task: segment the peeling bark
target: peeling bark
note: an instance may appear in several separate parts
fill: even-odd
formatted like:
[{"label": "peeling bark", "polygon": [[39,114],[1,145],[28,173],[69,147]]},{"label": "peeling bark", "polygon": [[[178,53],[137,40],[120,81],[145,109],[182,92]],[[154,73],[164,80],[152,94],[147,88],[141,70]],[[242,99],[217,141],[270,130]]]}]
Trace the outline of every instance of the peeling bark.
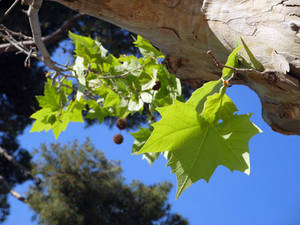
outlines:
[{"label": "peeling bark", "polygon": [[[220,75],[220,71],[214,64],[212,59],[205,53],[211,49],[220,61],[225,61],[229,53],[235,46],[238,39],[242,37],[258,59],[269,72],[267,77],[257,73],[241,74],[239,83],[246,85],[255,91],[261,99],[263,110],[263,118],[275,131],[285,134],[300,134],[300,89],[299,85],[300,73],[300,0],[181,0],[65,0],[54,0],[68,7],[81,12],[107,21],[143,36],[164,52],[167,56],[167,62],[171,71],[180,79],[188,81],[196,86],[203,84],[203,82],[218,79]],[[277,70],[278,66],[272,55],[274,51],[287,60],[289,68],[285,74]]]}]

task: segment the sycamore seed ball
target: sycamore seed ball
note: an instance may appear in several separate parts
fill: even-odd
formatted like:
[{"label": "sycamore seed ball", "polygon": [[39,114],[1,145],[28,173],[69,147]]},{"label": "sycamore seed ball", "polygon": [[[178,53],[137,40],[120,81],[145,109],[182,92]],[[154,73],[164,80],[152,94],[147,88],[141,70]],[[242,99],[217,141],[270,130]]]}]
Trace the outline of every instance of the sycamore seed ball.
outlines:
[{"label": "sycamore seed ball", "polygon": [[117,127],[121,130],[125,129],[127,126],[127,122],[126,118],[120,118],[118,119],[117,119],[116,123]]},{"label": "sycamore seed ball", "polygon": [[115,136],[114,134],[113,140],[115,144],[122,144],[124,139],[122,135],[120,134],[116,134]]}]

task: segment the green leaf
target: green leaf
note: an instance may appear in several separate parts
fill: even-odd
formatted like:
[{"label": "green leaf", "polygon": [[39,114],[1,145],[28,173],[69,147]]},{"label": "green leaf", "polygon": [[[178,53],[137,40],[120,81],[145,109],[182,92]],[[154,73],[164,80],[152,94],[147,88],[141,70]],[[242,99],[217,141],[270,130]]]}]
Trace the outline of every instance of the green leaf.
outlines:
[{"label": "green leaf", "polygon": [[84,108],[84,106],[77,101],[72,101],[69,105],[67,109],[68,116],[69,122],[84,122],[82,115],[82,111]]},{"label": "green leaf", "polygon": [[[149,138],[151,134],[153,129],[152,127],[148,128],[141,128],[140,126],[139,131],[138,131],[134,133],[130,133],[135,139],[135,140],[132,147],[132,154],[136,154],[143,146],[146,142],[148,138]],[[143,154],[143,159],[147,159],[146,160],[152,167],[153,162],[159,158],[160,153],[156,152],[154,153],[147,153]]]},{"label": "green leaf", "polygon": [[[73,88],[72,90],[73,84],[71,80],[65,80],[67,79],[63,80],[62,84],[67,86],[69,87],[61,86],[60,89],[65,96],[68,96],[72,94],[73,92]],[[66,104],[65,101],[64,104]],[[67,88],[70,87],[72,88]]]},{"label": "green leaf", "polygon": [[150,71],[146,73],[142,73],[140,77],[139,78],[140,83],[142,84],[141,89],[142,91],[152,89],[152,88],[155,84],[157,78],[157,74],[158,70],[153,65],[151,72]]},{"label": "green leaf", "polygon": [[198,119],[198,115],[193,105],[175,101],[176,102],[172,105],[156,109],[161,114],[162,118],[159,122],[153,124],[154,130],[151,136],[143,147],[139,153],[153,152],[172,151],[177,148],[177,141],[179,140],[184,142],[184,140],[196,135],[197,137],[198,135],[197,133],[199,128]]},{"label": "green leaf", "polygon": [[33,124],[31,129],[30,132],[30,133],[35,132],[40,132],[44,130],[47,131],[50,129],[51,129],[51,125],[50,123],[46,123],[40,120],[36,120]]},{"label": "green leaf", "polygon": [[56,116],[53,114],[47,118],[47,122],[51,124],[52,126],[56,121]]},{"label": "green leaf", "polygon": [[37,99],[39,103],[39,106],[43,108],[50,108],[54,111],[58,110],[60,107],[60,96],[55,86],[52,85],[52,81],[49,79],[48,78],[44,88],[44,96],[36,96]]},{"label": "green leaf", "polygon": [[255,57],[248,47],[245,42],[242,38],[242,37],[240,38],[244,48],[246,51],[249,57],[249,58],[253,65],[255,69],[262,72],[263,70],[264,72],[264,67]]},{"label": "green leaf", "polygon": [[57,139],[63,130],[64,131],[66,129],[70,120],[69,119],[69,114],[67,113],[62,113],[57,119],[55,123],[51,127],[55,137],[55,139]]},{"label": "green leaf", "polygon": [[140,110],[143,106],[144,104],[141,98],[135,99],[131,98],[128,105],[128,110],[131,112],[136,112]]},{"label": "green leaf", "polygon": [[143,56],[146,57],[164,58],[164,57],[163,53],[154,47],[150,42],[143,38],[139,35],[138,34],[137,39],[134,43],[135,46],[138,47]]},{"label": "green leaf", "polygon": [[35,119],[35,121],[30,131],[31,132],[40,132],[44,130],[47,131],[51,129],[52,129],[56,139],[57,139],[60,133],[65,130],[69,122],[84,122],[82,116],[83,105],[76,101],[72,101],[68,106],[66,110],[62,109],[61,109],[54,111],[50,108],[43,108],[35,113],[31,115],[31,118]]},{"label": "green leaf", "polygon": [[117,108],[120,104],[120,102],[121,100],[119,95],[113,91],[109,89],[107,89],[108,93],[105,98],[104,103],[104,107],[106,108],[110,107],[114,107]]},{"label": "green leaf", "polygon": [[99,106],[89,110],[88,115],[87,113],[86,118],[91,119],[97,119],[100,125],[102,123],[105,117],[109,115],[107,111],[103,108]]},{"label": "green leaf", "polygon": [[215,81],[211,81],[206,83],[200,88],[199,88],[195,91],[193,93],[189,100],[187,102],[188,104],[192,104],[196,109],[198,113],[201,113],[204,107],[204,104],[207,99],[208,96],[213,94],[219,92],[222,86],[223,86],[223,83],[220,78],[219,80]]},{"label": "green leaf", "polygon": [[99,61],[104,57],[106,56],[107,52],[107,50],[102,47],[101,43],[98,42],[88,37],[77,35],[71,32],[69,32],[69,37],[74,41],[75,47],[75,51],[77,56],[80,56],[88,60],[89,63]]},{"label": "green leaf", "polygon": [[232,101],[225,93],[226,88],[222,87],[220,91],[220,93],[216,93],[213,95],[207,97],[207,101],[205,102],[204,109],[201,115],[208,123],[212,124],[216,124],[220,118],[227,120],[231,118],[234,113],[234,112],[238,111],[238,110],[235,105]]},{"label": "green leaf", "polygon": [[[225,65],[228,66],[236,68],[238,65],[238,59],[237,55],[238,51],[242,48],[242,46],[238,46],[238,47],[234,49],[228,57],[227,61]],[[222,77],[226,80],[230,78],[230,77],[233,72],[233,70],[228,68],[226,68],[224,67],[222,71]]]},{"label": "green leaf", "polygon": [[171,156],[168,165],[172,168],[172,172],[176,173],[178,183],[177,190],[177,198],[193,183],[201,179],[208,181],[216,168],[220,165],[227,166],[231,171],[236,170],[249,174],[249,162],[248,143],[251,137],[261,131],[249,121],[250,115],[232,115],[236,110],[235,106],[229,98],[222,92],[208,97],[203,110],[200,116],[193,105],[194,104],[177,102],[170,106],[159,108],[162,119],[153,125],[154,129],[153,133],[139,152],[143,153],[169,151]]},{"label": "green leaf", "polygon": [[135,138],[135,142],[133,146],[132,147],[132,152],[133,154],[138,152],[145,143],[150,136],[152,132],[153,128],[150,131],[150,128],[145,128],[139,127],[139,129],[138,131],[133,133],[134,132],[129,133]]},{"label": "green leaf", "polygon": [[51,118],[51,116],[52,110],[49,108],[41,108],[43,109],[39,110],[33,114],[32,113],[31,118],[35,119],[35,120],[31,129],[30,132],[40,132],[44,130],[48,131],[51,127],[51,124],[48,120],[49,114]]},{"label": "green leaf", "polygon": [[97,119],[100,125],[102,123],[105,117],[109,115],[109,114],[108,110],[100,106],[96,101],[88,100],[87,102],[90,108],[86,116],[86,118],[91,119]]}]

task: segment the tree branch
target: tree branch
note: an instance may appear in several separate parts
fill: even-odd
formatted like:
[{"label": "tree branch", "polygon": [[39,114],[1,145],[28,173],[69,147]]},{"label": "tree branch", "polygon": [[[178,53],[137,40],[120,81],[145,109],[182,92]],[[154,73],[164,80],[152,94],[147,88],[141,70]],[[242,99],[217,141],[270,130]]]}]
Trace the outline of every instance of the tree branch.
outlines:
[{"label": "tree branch", "polygon": [[[218,60],[211,50],[210,50],[206,53],[212,57],[217,67],[221,69],[226,68],[233,70],[233,74],[231,78],[228,79],[229,84],[243,84],[243,81],[241,80],[239,75],[243,75],[241,76],[247,78],[249,74],[254,74],[261,77],[266,80],[276,83],[280,85],[279,83],[282,83],[280,87],[284,89],[285,88],[298,90],[299,88],[299,81],[295,79],[294,79],[286,74],[283,74],[277,71],[270,71],[266,70],[262,72],[259,71],[255,69],[249,68],[237,68],[225,65]],[[285,87],[282,86],[284,83]]]},{"label": "tree branch", "polygon": [[33,176],[31,172],[26,168],[24,166],[17,162],[15,158],[9,154],[1,147],[0,148],[0,155],[2,155],[2,156],[16,167],[20,169],[26,176],[28,176],[34,180],[37,185],[38,185],[42,182],[41,181],[38,177]]},{"label": "tree branch", "polygon": [[15,0],[15,1],[4,14],[4,16],[8,15],[9,13],[15,6],[19,1],[20,0]]},{"label": "tree branch", "polygon": [[42,40],[42,38],[38,13],[43,1],[41,0],[33,0],[31,4],[29,6],[27,13],[29,19],[33,40],[41,54],[42,60],[50,69],[54,69],[55,71],[55,64],[51,59],[50,55],[47,49]]},{"label": "tree branch", "polygon": [[10,43],[10,45],[14,46],[18,51],[23,53],[27,55],[31,55],[33,57],[37,58],[38,60],[42,60],[40,56],[38,54],[34,53],[32,54],[31,50],[27,48],[22,45],[22,42],[19,42],[14,39],[7,30],[3,29],[6,27],[2,26],[0,28],[0,37],[4,39]]},{"label": "tree branch", "polygon": [[31,172],[26,169],[28,168],[26,168],[15,160],[14,157],[13,157],[6,152],[1,146],[0,148],[0,155],[1,155],[11,163],[15,166],[22,170],[24,174],[33,178],[35,177],[30,173]]},{"label": "tree branch", "polygon": [[18,200],[24,203],[26,203],[26,199],[19,193],[11,188],[7,181],[5,179],[1,174],[0,176],[0,180],[7,190],[9,190],[10,194]]},{"label": "tree branch", "polygon": [[[58,40],[62,37],[73,27],[75,22],[82,18],[85,15],[81,14],[77,14],[72,17],[64,22],[56,31],[42,38],[42,40],[46,46]],[[15,47],[15,46],[10,43],[6,43],[4,44],[0,44],[0,54],[7,52],[15,52],[19,50]],[[27,48],[35,46],[35,42],[32,40],[24,40],[26,41],[21,41],[18,43],[23,45],[21,46],[27,47]],[[16,32],[11,31],[9,32],[16,35],[19,34],[21,34]],[[22,35],[23,38],[26,36]]]}]

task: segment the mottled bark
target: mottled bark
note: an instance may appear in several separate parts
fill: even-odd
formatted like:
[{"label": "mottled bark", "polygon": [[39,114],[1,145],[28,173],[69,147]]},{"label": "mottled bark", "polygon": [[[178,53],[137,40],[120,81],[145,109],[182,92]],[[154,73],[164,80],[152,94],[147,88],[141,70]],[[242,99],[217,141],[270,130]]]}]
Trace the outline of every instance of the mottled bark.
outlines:
[{"label": "mottled bark", "polygon": [[[180,78],[196,86],[200,85],[205,81],[219,79],[220,71],[214,64],[211,58],[206,54],[207,50],[212,50],[219,60],[224,62],[229,53],[236,45],[237,41],[241,35],[255,55],[263,64],[266,70],[277,71],[277,73],[269,73],[267,77],[255,73],[240,75],[240,83],[248,86],[256,92],[261,100],[263,108],[263,118],[275,131],[286,134],[300,134],[300,89],[299,85],[300,73],[300,0],[160,0],[54,0],[75,10],[103,19],[147,38],[167,55],[167,59],[170,70]],[[288,60],[286,65],[273,58],[276,53],[282,58]]]}]

